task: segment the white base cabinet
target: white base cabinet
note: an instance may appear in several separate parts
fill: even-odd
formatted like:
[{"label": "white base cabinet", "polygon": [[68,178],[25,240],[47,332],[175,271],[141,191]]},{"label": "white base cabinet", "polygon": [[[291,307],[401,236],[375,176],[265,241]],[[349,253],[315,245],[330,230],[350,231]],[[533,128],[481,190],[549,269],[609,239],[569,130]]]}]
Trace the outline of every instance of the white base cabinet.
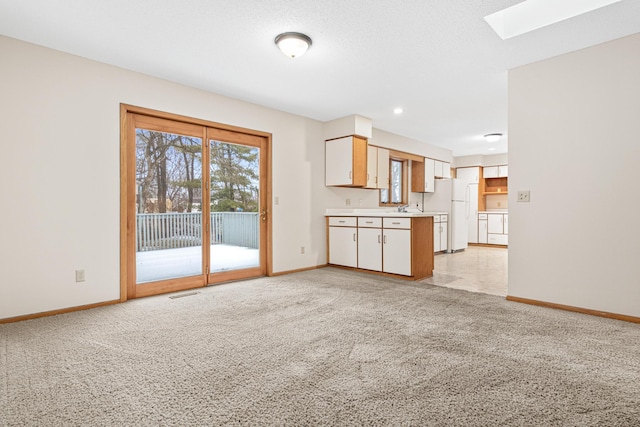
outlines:
[{"label": "white base cabinet", "polygon": [[415,217],[411,218],[385,217],[335,217],[329,216],[327,220],[328,236],[328,264],[355,268],[400,276],[416,280],[432,276],[434,261],[433,252],[433,226],[432,217]]},{"label": "white base cabinet", "polygon": [[478,243],[487,244],[504,245],[508,245],[508,214],[504,213],[480,213],[478,216]]},{"label": "white base cabinet", "polygon": [[358,220],[358,268],[376,271],[382,271],[383,244],[382,227],[381,218],[368,218],[360,217]]},{"label": "white base cabinet", "polygon": [[434,252],[440,252],[448,250],[448,215],[445,214],[441,215],[434,215]]},{"label": "white base cabinet", "polygon": [[488,244],[488,225],[487,214],[479,213],[478,216],[478,243],[483,244]]},{"label": "white base cabinet", "polygon": [[412,275],[411,262],[411,231],[408,229],[385,229],[383,233],[383,272],[408,276]]},{"label": "white base cabinet", "polygon": [[357,253],[358,255],[356,217],[348,217],[336,218],[330,218],[329,225],[329,263],[349,267],[357,267]]}]

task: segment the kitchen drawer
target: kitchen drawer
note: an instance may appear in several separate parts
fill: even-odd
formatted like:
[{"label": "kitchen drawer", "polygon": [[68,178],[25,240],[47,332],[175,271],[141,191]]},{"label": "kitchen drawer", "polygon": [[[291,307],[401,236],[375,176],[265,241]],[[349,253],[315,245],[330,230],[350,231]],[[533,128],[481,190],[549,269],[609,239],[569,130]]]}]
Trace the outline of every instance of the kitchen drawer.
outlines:
[{"label": "kitchen drawer", "polygon": [[329,217],[329,225],[332,226],[336,226],[355,227],[357,224],[357,218],[355,217]]},{"label": "kitchen drawer", "polygon": [[411,229],[411,218],[402,218],[384,217],[383,220],[383,227],[393,229],[391,228],[398,229]]},{"label": "kitchen drawer", "polygon": [[488,218],[486,213],[479,213],[478,215],[478,219],[481,220],[487,220],[487,218]]},{"label": "kitchen drawer", "polygon": [[444,215],[440,215],[440,222],[448,222],[448,214],[442,214]]},{"label": "kitchen drawer", "polygon": [[382,226],[382,218],[372,217],[358,217],[357,219],[358,227],[379,228],[383,227]]},{"label": "kitchen drawer", "polygon": [[488,234],[488,243],[491,244],[504,245],[508,245],[508,235],[500,234]]},{"label": "kitchen drawer", "polygon": [[439,215],[433,215],[433,221],[434,223],[438,223],[441,222],[441,216]]}]

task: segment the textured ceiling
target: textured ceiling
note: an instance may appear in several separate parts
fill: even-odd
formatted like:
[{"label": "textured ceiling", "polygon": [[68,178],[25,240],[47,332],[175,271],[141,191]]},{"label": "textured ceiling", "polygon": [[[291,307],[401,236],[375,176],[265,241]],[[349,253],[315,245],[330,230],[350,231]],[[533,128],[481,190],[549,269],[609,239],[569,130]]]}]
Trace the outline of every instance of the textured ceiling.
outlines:
[{"label": "textured ceiling", "polygon": [[[513,0],[147,0],[0,0],[0,34],[236,98],[323,121],[356,114],[373,119],[374,127],[453,150],[455,155],[506,153],[508,136],[495,145],[496,151],[488,151],[489,144],[482,141],[482,134],[497,132],[507,134],[507,69],[640,32],[640,0],[626,0],[569,20],[503,42],[482,19],[486,15],[520,2]],[[314,40],[306,55],[293,61],[280,53],[272,41],[276,35],[288,31],[304,32]],[[402,106],[405,114],[394,116],[393,107]]]}]

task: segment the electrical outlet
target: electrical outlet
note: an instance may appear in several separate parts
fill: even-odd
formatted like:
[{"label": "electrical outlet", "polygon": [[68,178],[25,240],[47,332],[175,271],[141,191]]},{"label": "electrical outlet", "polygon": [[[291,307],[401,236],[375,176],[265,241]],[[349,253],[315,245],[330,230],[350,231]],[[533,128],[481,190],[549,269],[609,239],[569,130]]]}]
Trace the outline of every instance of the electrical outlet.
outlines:
[{"label": "electrical outlet", "polygon": [[75,278],[76,282],[84,282],[85,280],[85,270],[83,269],[79,270],[76,270],[75,273]]},{"label": "electrical outlet", "polygon": [[517,194],[517,202],[530,202],[530,191],[528,190],[524,191],[518,191]]},{"label": "electrical outlet", "polygon": [[302,246],[300,248],[300,254],[305,254],[305,248],[306,247]]},{"label": "electrical outlet", "polygon": [[347,198],[345,202],[346,206],[350,206],[351,204],[351,199],[349,198]]},{"label": "electrical outlet", "polygon": [[274,198],[274,203],[275,205],[279,205],[279,198],[280,197],[276,196]]}]

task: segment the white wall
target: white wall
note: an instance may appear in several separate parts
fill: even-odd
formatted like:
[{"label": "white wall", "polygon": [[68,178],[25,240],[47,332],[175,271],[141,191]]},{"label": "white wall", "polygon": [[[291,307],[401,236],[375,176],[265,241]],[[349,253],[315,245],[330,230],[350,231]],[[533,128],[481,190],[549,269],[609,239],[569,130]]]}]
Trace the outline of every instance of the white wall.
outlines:
[{"label": "white wall", "polygon": [[500,154],[486,155],[479,155],[459,156],[453,158],[453,167],[457,168],[462,167],[485,166],[491,166],[508,165],[508,153],[501,153]]},{"label": "white wall", "polygon": [[[333,193],[324,187],[324,151],[322,123],[187,87],[4,37],[0,37],[0,115],[2,119],[2,167],[0,171],[0,194],[3,200],[0,227],[0,318],[10,317],[119,299],[119,104],[124,103],[273,133],[273,195],[279,197],[280,204],[273,207],[273,269],[276,273],[326,263],[325,225],[323,214]],[[75,283],[74,269],[86,269],[86,283]],[[307,253],[301,256],[299,249],[304,244]]]},{"label": "white wall", "polygon": [[451,163],[453,158],[452,151],[444,148],[435,146],[416,140],[374,128],[372,133],[372,137],[369,142],[374,145],[418,155]]},{"label": "white wall", "polygon": [[[640,222],[637,215],[640,210],[640,138],[640,34],[628,37],[515,69],[509,72],[509,210],[510,216],[508,295],[633,316],[640,316]],[[531,190],[531,203],[516,203],[516,190]]]}]

